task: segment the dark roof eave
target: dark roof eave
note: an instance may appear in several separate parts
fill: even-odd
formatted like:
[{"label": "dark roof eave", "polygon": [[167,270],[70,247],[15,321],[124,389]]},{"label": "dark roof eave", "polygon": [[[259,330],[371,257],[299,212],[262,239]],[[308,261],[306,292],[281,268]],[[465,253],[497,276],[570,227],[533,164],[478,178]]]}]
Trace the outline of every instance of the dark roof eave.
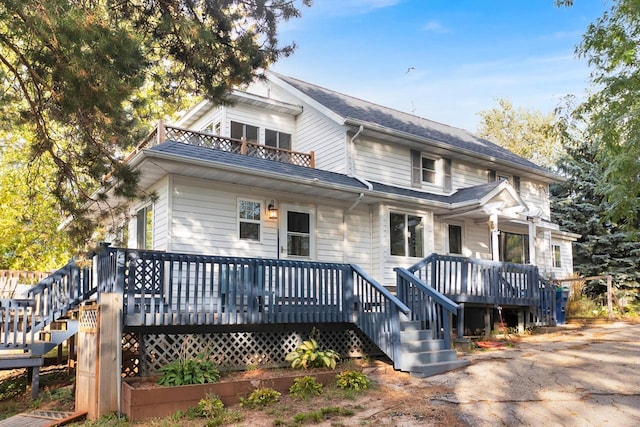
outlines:
[{"label": "dark roof eave", "polygon": [[244,173],[263,178],[275,179],[320,187],[327,189],[352,193],[356,195],[362,193],[371,198],[380,200],[400,202],[404,204],[408,202],[435,209],[449,211],[481,205],[480,199],[469,200],[461,202],[449,203],[430,199],[426,197],[419,197],[397,194],[376,190],[370,190],[362,184],[362,187],[354,187],[330,183],[310,178],[293,177],[290,175],[267,172],[260,171],[252,168],[240,167],[236,165],[229,165],[222,162],[217,162],[209,160],[195,159],[192,157],[171,153],[167,153],[144,149],[137,153],[128,163],[133,167],[140,167],[144,161],[154,159],[170,161],[180,160],[186,163],[208,167],[214,166],[221,169],[236,172],[240,171]]},{"label": "dark roof eave", "polygon": [[[477,158],[483,155],[476,152],[457,147],[432,139],[401,131],[371,122],[349,117],[345,117],[344,124],[357,127],[362,126],[367,129],[387,135],[396,137],[406,140],[410,140],[421,143],[427,143],[443,150],[455,152],[468,156]],[[527,171],[529,173],[545,179],[548,183],[557,182],[563,182],[567,179],[550,171],[528,167],[518,164],[515,168]],[[484,156],[485,160],[489,162],[505,166],[505,167],[514,168],[514,164],[504,160],[491,156]]]}]

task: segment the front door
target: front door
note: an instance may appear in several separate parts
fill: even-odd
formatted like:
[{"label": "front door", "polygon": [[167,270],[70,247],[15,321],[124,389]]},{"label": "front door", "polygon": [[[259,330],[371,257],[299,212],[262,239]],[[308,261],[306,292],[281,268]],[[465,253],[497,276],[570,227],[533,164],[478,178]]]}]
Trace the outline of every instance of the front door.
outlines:
[{"label": "front door", "polygon": [[315,259],[315,210],[309,207],[289,205],[281,205],[280,246],[280,257],[294,259]]}]

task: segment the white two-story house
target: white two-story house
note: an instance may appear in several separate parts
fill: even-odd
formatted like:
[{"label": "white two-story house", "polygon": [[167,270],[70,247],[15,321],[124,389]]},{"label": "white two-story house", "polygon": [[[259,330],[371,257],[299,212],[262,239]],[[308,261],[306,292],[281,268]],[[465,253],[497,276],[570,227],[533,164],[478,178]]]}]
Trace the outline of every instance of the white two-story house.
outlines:
[{"label": "white two-story house", "polygon": [[[467,131],[394,110],[289,77],[268,72],[267,78],[229,96],[234,104],[220,107],[204,100],[172,127],[162,128],[128,160],[141,174],[142,189],[157,196],[152,201],[130,206],[129,247],[176,252],[268,258],[286,258],[358,264],[383,284],[394,285],[393,267],[410,265],[432,253],[458,255],[471,258],[537,265],[544,276],[561,278],[572,274],[572,242],[578,237],[561,231],[550,219],[549,185],[561,177]],[[215,143],[204,141],[199,133],[218,135],[231,140]],[[229,148],[233,140],[244,152]]]}]

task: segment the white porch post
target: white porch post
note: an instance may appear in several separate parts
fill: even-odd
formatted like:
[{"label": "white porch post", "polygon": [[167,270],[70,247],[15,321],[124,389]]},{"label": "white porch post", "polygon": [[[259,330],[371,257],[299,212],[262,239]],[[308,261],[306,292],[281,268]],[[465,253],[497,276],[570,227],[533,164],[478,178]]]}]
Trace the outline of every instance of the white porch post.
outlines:
[{"label": "white porch post", "polygon": [[537,265],[536,252],[536,240],[537,228],[535,220],[529,220],[528,228],[529,240],[528,245],[529,243],[529,263],[533,265]]},{"label": "white porch post", "polygon": [[491,236],[492,260],[495,261],[500,261],[499,250],[499,241],[498,218],[498,214],[490,214],[489,225]]}]

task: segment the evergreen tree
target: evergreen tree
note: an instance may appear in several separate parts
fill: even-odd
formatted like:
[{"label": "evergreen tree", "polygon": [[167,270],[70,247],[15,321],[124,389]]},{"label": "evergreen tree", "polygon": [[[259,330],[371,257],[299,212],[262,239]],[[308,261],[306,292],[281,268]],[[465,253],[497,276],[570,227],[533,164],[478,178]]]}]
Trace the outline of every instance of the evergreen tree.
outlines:
[{"label": "evergreen tree", "polygon": [[[271,63],[292,52],[293,45],[280,46],[277,37],[278,23],[299,15],[297,4],[309,5],[311,0],[159,0],[86,1],[66,0],[4,0],[0,5],[0,114],[3,128],[19,132],[30,160],[45,158],[57,169],[50,189],[65,213],[75,215],[76,236],[85,237],[93,231],[95,225],[85,220],[87,202],[91,201],[105,211],[109,210],[105,195],[95,190],[108,187],[119,197],[132,198],[137,197],[137,174],[121,160],[149,130],[148,114],[154,110],[153,100],[144,94],[154,88],[166,104],[179,104],[187,94],[202,95],[217,103],[225,102],[225,96],[233,87],[251,82]],[[13,139],[0,140],[0,146],[11,144]]]},{"label": "evergreen tree", "polygon": [[[552,188],[552,207],[553,219],[564,230],[582,235],[574,245],[574,269],[583,277],[612,274],[617,288],[624,290],[626,294],[636,296],[640,285],[640,243],[634,237],[640,225],[637,221],[633,223],[614,223],[607,219],[611,207],[605,196],[599,190],[605,175],[604,167],[598,162],[600,148],[596,143],[585,141],[567,149],[565,154],[558,163],[559,169],[568,179]],[[606,289],[601,282],[592,282],[585,288],[586,292],[593,296],[603,293]]]}]

